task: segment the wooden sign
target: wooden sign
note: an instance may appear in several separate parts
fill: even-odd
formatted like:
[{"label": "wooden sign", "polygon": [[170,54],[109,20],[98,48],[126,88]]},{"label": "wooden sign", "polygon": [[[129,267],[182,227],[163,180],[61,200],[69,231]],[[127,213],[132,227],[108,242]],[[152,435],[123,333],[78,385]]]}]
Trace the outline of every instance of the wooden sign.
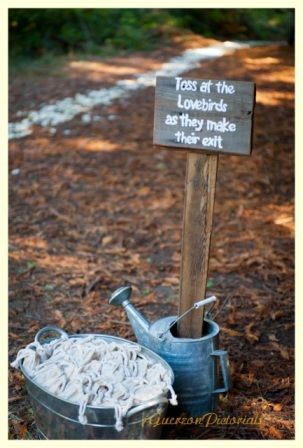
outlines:
[{"label": "wooden sign", "polygon": [[[154,137],[153,141],[155,145],[165,146],[169,149],[188,149],[185,188],[185,201],[183,219],[183,229],[180,282],[179,315],[191,308],[195,302],[205,298],[208,269],[218,158],[218,154],[250,155],[252,144],[252,124],[255,100],[255,84],[250,82],[184,78],[178,77],[158,77],[156,83],[154,125]],[[203,333],[204,309],[200,308],[191,312],[178,322],[178,336],[186,338],[200,338]]]},{"label": "wooden sign", "polygon": [[252,123],[255,99],[255,84],[250,82],[184,78],[178,77],[157,77],[155,99],[154,134],[154,144],[178,149],[178,148],[215,153],[245,155],[249,155],[251,151]]}]

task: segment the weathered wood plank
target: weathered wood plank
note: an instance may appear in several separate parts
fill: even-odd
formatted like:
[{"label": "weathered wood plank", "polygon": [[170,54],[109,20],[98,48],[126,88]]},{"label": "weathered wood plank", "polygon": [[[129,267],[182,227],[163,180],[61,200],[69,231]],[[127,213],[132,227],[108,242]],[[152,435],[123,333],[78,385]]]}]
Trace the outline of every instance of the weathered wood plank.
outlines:
[{"label": "weathered wood plank", "polygon": [[[219,80],[209,80],[175,77],[157,77],[155,100],[154,131],[154,144],[179,149],[191,149],[201,152],[244,155],[250,155],[252,144],[252,124],[255,100],[255,84],[250,82]],[[190,88],[193,90],[182,90],[182,88]]]},{"label": "weathered wood plank", "polygon": [[[207,282],[208,266],[215,192],[218,155],[207,155],[188,152],[187,159],[187,167],[185,189],[185,202],[183,220],[183,230],[182,247],[179,306],[179,316],[192,306],[194,302],[205,298],[205,294]],[[192,338],[198,338],[202,336],[203,316],[203,308],[193,311],[178,322],[178,335],[181,337]]]},{"label": "weathered wood plank", "polygon": [[[219,153],[226,154],[249,155],[252,147],[252,134],[255,99],[255,84],[250,82],[185,78],[177,77],[158,77],[156,82],[154,128],[154,144],[176,150],[188,150],[182,247],[179,315],[183,314],[197,301],[205,298],[207,278],[217,167]],[[202,336],[203,308],[189,314],[178,323],[178,333],[180,337],[198,338]]]}]

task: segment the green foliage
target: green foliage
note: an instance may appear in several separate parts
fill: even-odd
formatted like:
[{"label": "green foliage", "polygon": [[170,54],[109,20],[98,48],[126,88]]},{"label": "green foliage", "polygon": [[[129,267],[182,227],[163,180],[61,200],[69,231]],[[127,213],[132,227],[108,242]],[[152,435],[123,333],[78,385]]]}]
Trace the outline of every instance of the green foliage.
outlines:
[{"label": "green foliage", "polygon": [[189,28],[193,31],[204,35],[210,37],[220,38],[268,40],[287,40],[290,36],[293,30],[294,16],[294,9],[288,9],[224,9],[198,9],[194,10],[190,9],[178,10],[173,11],[176,16],[183,16],[183,26]]},{"label": "green foliage", "polygon": [[128,51],[152,49],[168,41],[170,35],[178,30],[189,29],[197,33],[217,38],[250,39],[283,39],[288,38],[293,28],[293,10],[287,9],[173,9],[167,10],[159,9],[9,9],[9,46],[11,58],[20,57],[42,57],[49,53],[54,54],[64,54],[70,52],[81,52],[105,54],[117,51]]},{"label": "green foliage", "polygon": [[177,20],[164,11],[137,9],[11,9],[9,16],[9,27],[10,33],[9,46],[11,56],[43,56],[47,51],[57,54],[77,51],[95,53],[102,51],[117,49],[122,51],[148,49],[154,48],[157,44],[161,33],[161,26],[175,26]]}]

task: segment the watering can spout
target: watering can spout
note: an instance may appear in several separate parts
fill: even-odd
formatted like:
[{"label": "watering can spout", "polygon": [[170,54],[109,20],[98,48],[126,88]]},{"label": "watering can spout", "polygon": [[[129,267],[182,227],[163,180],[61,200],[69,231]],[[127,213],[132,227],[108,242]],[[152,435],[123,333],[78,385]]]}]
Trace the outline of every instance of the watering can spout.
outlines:
[{"label": "watering can spout", "polygon": [[143,345],[147,344],[150,338],[150,334],[149,330],[150,328],[150,324],[138,310],[134,307],[130,301],[130,298],[132,290],[131,286],[123,286],[116,290],[111,296],[109,300],[109,304],[120,306],[124,308],[126,312],[135,334],[139,343]]}]

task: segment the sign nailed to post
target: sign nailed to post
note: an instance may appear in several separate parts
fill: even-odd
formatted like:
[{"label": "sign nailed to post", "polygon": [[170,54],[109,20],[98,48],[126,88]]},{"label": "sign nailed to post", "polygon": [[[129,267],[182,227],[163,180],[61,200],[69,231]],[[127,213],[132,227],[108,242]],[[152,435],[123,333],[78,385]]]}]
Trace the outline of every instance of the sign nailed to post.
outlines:
[{"label": "sign nailed to post", "polygon": [[219,80],[184,78],[180,77],[161,77],[157,77],[155,100],[154,135],[154,144],[157,145],[178,148],[185,148],[195,151],[204,151],[215,154],[219,153],[226,154],[249,155],[251,151],[252,139],[252,123],[255,99],[255,84],[250,82]]},{"label": "sign nailed to post", "polygon": [[[199,300],[204,299],[206,294],[213,211],[215,194],[218,157],[219,153],[225,154],[250,155],[252,143],[252,124],[255,100],[255,84],[250,82],[185,78],[177,77],[157,77],[155,96],[154,135],[154,144],[175,149],[187,149],[187,164],[185,184],[185,200],[183,220],[179,306],[179,315],[183,314]],[[200,338],[203,333],[204,309],[200,309],[188,314],[178,322],[177,333],[181,338]]]}]

